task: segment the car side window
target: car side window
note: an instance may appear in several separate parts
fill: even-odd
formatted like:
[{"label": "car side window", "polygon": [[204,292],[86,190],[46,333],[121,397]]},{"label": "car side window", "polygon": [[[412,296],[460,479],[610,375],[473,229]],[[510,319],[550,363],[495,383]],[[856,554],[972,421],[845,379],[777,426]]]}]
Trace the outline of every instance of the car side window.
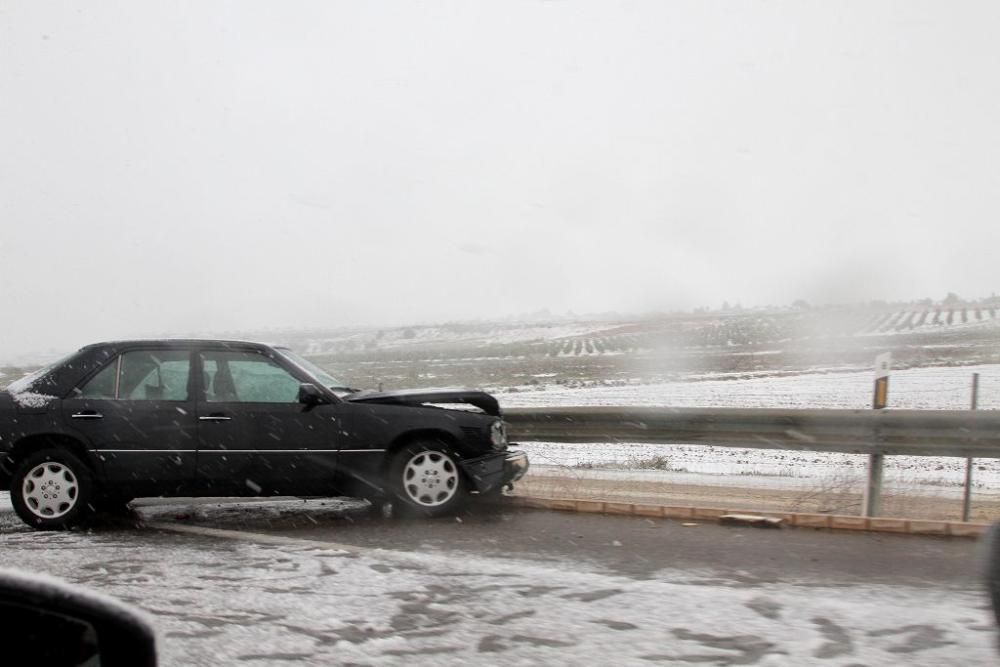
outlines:
[{"label": "car side window", "polygon": [[209,402],[252,402],[275,403],[298,403],[299,380],[274,361],[261,354],[246,352],[203,352],[202,357],[203,378],[205,389],[205,399]]},{"label": "car side window", "polygon": [[138,350],[125,353],[103,369],[80,389],[77,395],[82,398],[113,399],[135,401],[147,400],[170,401],[184,401],[188,399],[188,388],[190,369],[190,355],[187,351],[167,350]]},{"label": "car side window", "polygon": [[76,394],[79,398],[102,399],[115,399],[115,383],[118,367],[118,357],[105,367],[78,390]]},{"label": "car side window", "polygon": [[135,351],[127,352],[122,355],[118,394],[120,400],[150,400],[183,401],[188,399],[188,383],[190,371],[190,355],[187,351],[167,350],[156,350],[152,351]]}]

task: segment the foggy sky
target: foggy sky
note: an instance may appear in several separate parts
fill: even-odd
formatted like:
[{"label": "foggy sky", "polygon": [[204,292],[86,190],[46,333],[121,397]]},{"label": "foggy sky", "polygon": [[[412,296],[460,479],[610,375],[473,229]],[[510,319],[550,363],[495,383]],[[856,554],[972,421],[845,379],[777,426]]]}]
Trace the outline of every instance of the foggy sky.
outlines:
[{"label": "foggy sky", "polygon": [[1000,284],[996,255],[1000,232],[1000,4],[992,2],[519,2],[510,0],[438,2],[48,2],[0,0],[0,357],[50,348],[68,349],[100,339],[178,332],[419,322],[508,315],[548,308],[556,312],[636,311],[807,300],[817,303],[991,294]]}]

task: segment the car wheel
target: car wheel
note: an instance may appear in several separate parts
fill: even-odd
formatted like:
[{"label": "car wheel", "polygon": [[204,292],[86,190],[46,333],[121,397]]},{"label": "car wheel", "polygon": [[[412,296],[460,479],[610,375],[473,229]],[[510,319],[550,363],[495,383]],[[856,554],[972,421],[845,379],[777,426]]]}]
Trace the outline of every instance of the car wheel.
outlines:
[{"label": "car wheel", "polygon": [[468,494],[466,482],[457,462],[457,458],[445,444],[433,441],[412,443],[402,448],[395,456],[390,467],[391,482],[396,496],[407,511],[425,516],[441,516],[454,513],[466,500]]},{"label": "car wheel", "polygon": [[11,480],[11,500],[16,513],[27,524],[40,530],[63,530],[77,524],[90,513],[93,488],[93,479],[86,465],[72,453],[61,449],[47,449],[28,456],[15,470]]}]

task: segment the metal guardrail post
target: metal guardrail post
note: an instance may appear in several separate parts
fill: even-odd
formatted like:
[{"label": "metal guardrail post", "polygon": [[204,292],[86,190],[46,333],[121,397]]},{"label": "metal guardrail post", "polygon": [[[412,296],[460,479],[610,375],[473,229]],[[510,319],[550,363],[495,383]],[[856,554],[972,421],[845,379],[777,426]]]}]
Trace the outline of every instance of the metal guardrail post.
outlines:
[{"label": "metal guardrail post", "polygon": [[[972,457],[967,457],[966,464],[963,499],[962,522],[968,522],[971,510],[971,489],[974,460]],[[978,406],[979,373],[973,373],[971,404],[971,410],[975,411]]]},{"label": "metal guardrail post", "polygon": [[[881,491],[883,476],[884,454],[878,451],[869,455],[867,471],[867,480],[863,495],[862,516],[867,517],[875,517],[880,513],[881,503]],[[888,395],[889,371],[891,363],[891,353],[884,353],[877,356],[875,362],[876,375],[872,407],[875,411],[884,409],[887,405]],[[877,448],[882,438],[877,427],[874,432],[873,445]]]},{"label": "metal guardrail post", "polygon": [[883,472],[884,454],[870,454],[868,463],[867,480],[863,496],[863,507],[862,516],[867,517],[876,517],[880,513],[881,505],[881,491],[883,476]]}]

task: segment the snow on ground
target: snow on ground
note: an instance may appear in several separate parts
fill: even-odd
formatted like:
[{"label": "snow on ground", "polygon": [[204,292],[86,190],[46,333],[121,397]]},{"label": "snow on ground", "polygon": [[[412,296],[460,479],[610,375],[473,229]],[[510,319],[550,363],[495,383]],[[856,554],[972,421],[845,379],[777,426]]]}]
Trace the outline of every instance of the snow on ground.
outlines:
[{"label": "snow on ground", "polygon": [[[537,475],[560,472],[544,466],[559,466],[563,475],[567,468],[639,469],[634,472],[573,471],[574,475],[618,476],[622,479],[657,476],[663,481],[692,484],[778,488],[803,488],[817,480],[862,481],[867,458],[862,455],[679,445],[524,443]],[[869,372],[818,372],[795,375],[685,381],[646,385],[576,388],[549,387],[497,395],[503,408],[608,405],[658,405],[684,407],[783,408],[839,408],[864,409],[870,406],[874,375]],[[979,408],[1000,410],[1000,364],[962,367],[917,368],[892,372],[888,402],[897,409],[969,409],[972,373],[979,372]],[[885,486],[911,493],[959,497],[964,482],[965,460],[952,457],[898,457],[886,458]],[[1000,459],[978,459],[973,479],[977,497],[1000,498]],[[661,469],[655,473],[638,472],[651,467]]]},{"label": "snow on ground", "polygon": [[[790,491],[816,490],[818,481],[830,489],[863,488],[867,457],[855,455],[798,457],[796,452],[781,452],[774,454],[788,457],[772,464],[761,460],[766,454],[751,458],[745,463],[723,448],[698,452],[686,466],[675,470],[621,469],[601,463],[572,466],[544,462],[573,460],[573,455],[562,451],[562,443],[532,443],[522,446],[533,462],[532,477],[570,477],[581,482],[589,480],[618,481],[620,489],[632,482],[658,482],[662,484],[726,487],[745,489],[780,489]],[[912,462],[901,462],[892,457],[884,467],[884,485],[886,489],[907,495],[960,499],[963,493],[965,459],[954,459],[948,470],[926,469],[926,463],[912,456]],[[985,471],[976,470],[973,479],[974,496],[979,501],[1000,501],[1000,478],[995,465],[990,464]],[[636,449],[654,446],[635,444]],[[583,452],[591,458],[596,458],[592,452]],[[683,458],[673,457],[674,465]],[[696,451],[708,449],[693,447]]]},{"label": "snow on ground", "polygon": [[444,552],[345,551],[299,540],[267,545],[131,529],[39,534],[21,526],[7,511],[0,511],[0,542],[5,566],[50,574],[133,603],[153,615],[158,631],[162,665],[330,665],[605,664],[890,665],[995,664],[995,629],[980,592],[968,589],[785,581],[754,581],[751,574],[667,569],[640,581],[583,562],[563,563],[455,555]]},{"label": "snow on ground", "polygon": [[[976,317],[976,309],[957,309],[954,314],[951,323],[947,325],[948,312],[943,310],[928,315],[921,324],[916,324],[920,313],[912,311],[903,311],[893,316],[883,324],[875,329],[858,334],[865,336],[907,335],[917,332],[932,332],[937,333],[943,331],[951,332],[976,328],[995,327],[997,322],[992,309],[986,308],[978,311],[980,316]],[[908,325],[907,320],[912,317],[912,321]]]},{"label": "snow on ground", "polygon": [[168,499],[152,498],[135,500],[133,505],[147,521],[193,520],[200,521],[211,519],[213,525],[239,528],[245,524],[248,513],[253,515],[255,521],[264,524],[297,518],[314,523],[343,515],[347,512],[366,509],[369,502],[358,499],[336,497],[317,499],[295,499],[275,500],[267,498],[242,498]]},{"label": "snow on ground", "polygon": [[[655,480],[672,483],[760,488],[803,489],[813,487],[817,480],[837,481],[839,485],[863,483],[867,462],[867,455],[730,448],[690,445],[660,445],[641,443],[582,444],[576,443],[533,443],[517,444],[530,456],[532,475],[571,475],[582,479]],[[959,498],[962,492],[966,462],[964,458],[894,456],[885,458],[884,481],[885,487],[913,494]],[[977,459],[974,465],[973,488],[978,498],[1000,500],[1000,461],[993,459]]]},{"label": "snow on ground", "polygon": [[452,346],[461,344],[486,345],[496,345],[565,339],[604,333],[614,324],[605,322],[569,322],[565,323],[491,323],[430,326],[418,326],[386,329],[381,331],[364,330],[320,338],[307,338],[298,342],[298,346],[308,355],[324,354],[352,343],[356,346],[373,343],[379,348],[386,349],[423,345],[442,346]]},{"label": "snow on ground", "polygon": [[[538,391],[524,388],[517,392],[497,394],[503,407],[618,405],[654,405],[682,407],[785,408],[838,408],[865,409],[871,406],[873,387],[873,372],[816,372],[774,377],[752,377],[744,380],[739,374],[717,375],[720,379],[711,379],[613,387],[565,388],[552,385]],[[980,373],[979,408],[984,409],[1000,409],[1000,364],[979,366],[920,368],[894,371],[890,377],[889,406],[898,409],[969,409],[972,373]]]}]

